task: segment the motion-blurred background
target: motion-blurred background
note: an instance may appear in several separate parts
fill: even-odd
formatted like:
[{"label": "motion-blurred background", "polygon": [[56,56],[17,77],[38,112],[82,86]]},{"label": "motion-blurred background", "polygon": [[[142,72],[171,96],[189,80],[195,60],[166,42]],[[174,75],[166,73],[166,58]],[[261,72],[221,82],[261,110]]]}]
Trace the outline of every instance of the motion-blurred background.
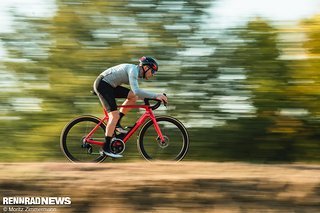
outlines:
[{"label": "motion-blurred background", "polygon": [[[191,139],[191,146],[186,160],[270,162],[320,162],[320,1],[290,0],[241,0],[207,0],[203,1],[177,0],[128,0],[122,1],[110,0],[1,0],[0,7],[0,161],[47,161],[66,160],[59,148],[60,133],[65,124],[75,116],[86,114],[103,115],[98,99],[90,94],[94,79],[108,67],[121,63],[135,63],[143,55],[151,55],[159,60],[160,68],[156,77],[150,81],[140,83],[141,87],[158,93],[167,92],[170,102],[168,109],[162,108],[155,113],[175,116],[187,126]],[[129,142],[125,160],[140,158],[134,139]],[[135,110],[123,120],[124,124],[130,124],[138,117]]]}]

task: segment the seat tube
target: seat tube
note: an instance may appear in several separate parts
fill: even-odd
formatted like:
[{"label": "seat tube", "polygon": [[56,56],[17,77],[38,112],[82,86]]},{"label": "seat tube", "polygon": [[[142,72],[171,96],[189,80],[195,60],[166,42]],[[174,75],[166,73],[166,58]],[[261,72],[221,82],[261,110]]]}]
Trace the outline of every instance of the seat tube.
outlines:
[{"label": "seat tube", "polygon": [[101,119],[99,123],[89,132],[85,138],[85,141],[87,141],[94,133],[100,126],[104,121],[108,119],[108,117],[106,116],[102,119]]}]

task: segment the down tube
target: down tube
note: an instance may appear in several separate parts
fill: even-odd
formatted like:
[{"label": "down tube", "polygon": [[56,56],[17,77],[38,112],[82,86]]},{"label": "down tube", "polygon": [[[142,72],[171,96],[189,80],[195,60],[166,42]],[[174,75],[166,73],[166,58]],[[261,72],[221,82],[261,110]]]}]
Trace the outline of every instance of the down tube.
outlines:
[{"label": "down tube", "polygon": [[150,115],[148,114],[150,113],[147,113],[143,114],[135,124],[134,126],[129,132],[123,140],[124,143],[126,143],[129,139],[135,132],[145,121]]}]

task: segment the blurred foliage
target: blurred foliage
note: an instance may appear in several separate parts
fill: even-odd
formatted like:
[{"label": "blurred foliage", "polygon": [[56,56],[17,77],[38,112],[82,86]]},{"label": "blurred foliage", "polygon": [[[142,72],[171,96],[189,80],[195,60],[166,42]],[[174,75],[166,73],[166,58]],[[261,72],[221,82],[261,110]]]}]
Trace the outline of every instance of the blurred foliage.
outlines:
[{"label": "blurred foliage", "polygon": [[[319,139],[320,49],[320,16],[302,21],[299,26],[289,27],[282,25],[277,27],[265,20],[258,18],[252,20],[244,27],[228,29],[219,32],[211,27],[204,26],[204,21],[209,17],[208,10],[212,5],[212,1],[190,1],[186,0],[174,1],[154,0],[150,1],[136,0],[118,1],[58,0],[56,12],[52,18],[35,19],[28,17],[15,16],[15,32],[0,35],[10,58],[0,63],[1,72],[0,85],[0,129],[2,150],[0,157],[1,161],[27,161],[38,160],[42,161],[64,159],[59,147],[59,136],[64,125],[75,116],[85,114],[102,115],[98,99],[90,94],[93,82],[100,72],[109,67],[121,63],[137,63],[137,59],[143,55],[152,55],[160,61],[160,70],[154,81],[141,82],[141,87],[157,92],[165,92],[169,95],[170,105],[168,110],[159,110],[158,114],[167,114],[177,117],[187,126],[191,137],[191,147],[187,159],[227,161],[228,160],[260,161],[319,161]],[[137,158],[133,140],[129,142],[128,159]],[[130,125],[137,117],[136,111],[130,113],[123,122]]]}]

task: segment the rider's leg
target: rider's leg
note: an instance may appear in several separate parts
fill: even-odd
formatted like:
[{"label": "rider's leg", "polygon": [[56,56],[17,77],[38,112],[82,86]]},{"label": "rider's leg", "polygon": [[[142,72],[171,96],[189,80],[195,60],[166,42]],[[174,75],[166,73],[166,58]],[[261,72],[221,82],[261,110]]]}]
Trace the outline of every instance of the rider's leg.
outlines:
[{"label": "rider's leg", "polygon": [[105,142],[103,146],[103,150],[104,154],[105,154],[111,157],[116,158],[122,157],[122,155],[118,154],[116,154],[112,153],[112,151],[110,147],[111,143],[111,139],[112,139],[114,133],[115,127],[119,118],[119,112],[116,110],[114,110],[108,113],[109,119],[106,128],[105,138]]},{"label": "rider's leg", "polygon": [[115,128],[120,116],[119,117],[119,112],[116,110],[108,113],[109,118],[106,129],[106,134],[105,132],[106,137],[109,136],[107,137],[112,137],[114,132]]},{"label": "rider's leg", "polygon": [[[127,98],[122,105],[133,105],[137,103],[135,102],[139,99],[138,98],[131,90],[128,94]],[[121,126],[120,123],[121,120],[124,115],[128,113],[127,112],[132,108],[125,108],[121,107],[119,111],[120,111],[120,116],[118,121],[117,126]]]},{"label": "rider's leg", "polygon": [[[111,153],[110,146],[112,137],[114,132],[115,126],[119,118],[119,113],[117,110],[117,106],[115,98],[115,88],[114,88],[110,85],[102,80],[102,76],[99,76],[95,82],[93,87],[99,98],[101,103],[106,110],[107,108],[109,120],[108,121],[105,134],[105,142],[102,148],[104,153],[109,156],[117,158],[118,157],[123,157],[120,155]],[[129,91],[129,89],[127,89],[127,93],[125,93],[125,89],[122,89],[123,94],[125,94],[124,98],[125,96],[126,98]]]},{"label": "rider's leg", "polygon": [[109,152],[110,152],[110,147],[111,139],[112,139],[115,128],[116,125],[119,118],[119,112],[116,110],[113,111],[108,113],[109,119],[106,127],[105,138],[105,142],[103,148],[104,151]]}]

